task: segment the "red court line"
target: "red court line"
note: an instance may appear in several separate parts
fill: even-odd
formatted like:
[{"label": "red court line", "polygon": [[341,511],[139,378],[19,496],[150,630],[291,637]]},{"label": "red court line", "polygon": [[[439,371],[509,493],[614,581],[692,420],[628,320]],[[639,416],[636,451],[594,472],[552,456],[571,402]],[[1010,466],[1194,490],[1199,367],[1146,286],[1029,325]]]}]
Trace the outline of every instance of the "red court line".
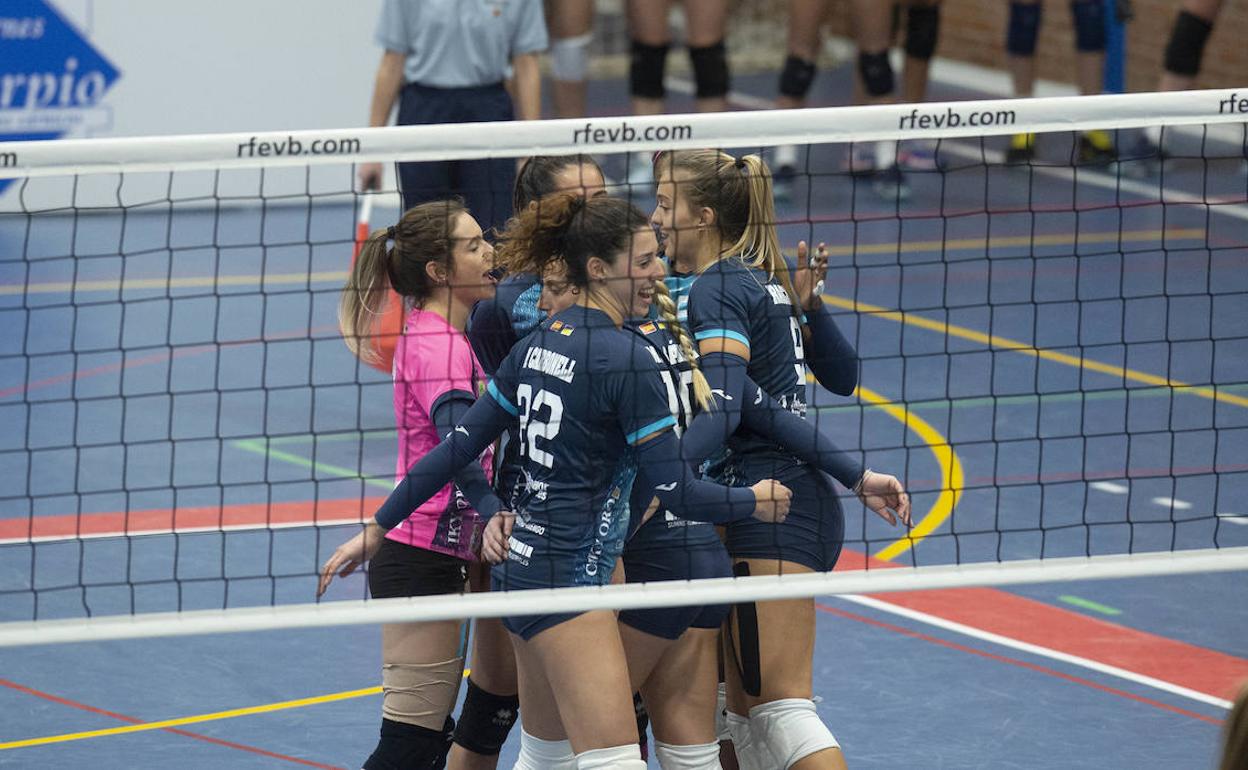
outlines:
[{"label": "red court line", "polygon": [[[1233,700],[1241,683],[1248,679],[1248,660],[1079,613],[998,589],[986,588],[960,588],[872,595],[875,599],[1012,639],[1123,669],[1222,699]],[[836,569],[890,568],[899,566],[847,550],[842,555]]]},{"label": "red court line", "polygon": [[35,516],[0,520],[0,544],[31,540],[118,536],[255,528],[301,526],[364,520],[372,515],[386,498],[374,497],[274,503],[236,504],[169,509]]},{"label": "red court line", "polygon": [[[222,746],[325,770],[344,770],[344,768],[281,754],[176,728],[160,728],[164,731]],[[1,678],[0,685],[19,692],[69,707],[133,724],[141,724],[144,720],[105,710],[21,685]]]},{"label": "red court line", "polygon": [[1036,664],[1000,655],[922,633],[820,603],[815,604],[819,610],[841,617],[881,628],[906,636],[941,646],[1054,677],[1116,696],[1138,702],[1215,725],[1222,725],[1222,720],[1112,687]]}]

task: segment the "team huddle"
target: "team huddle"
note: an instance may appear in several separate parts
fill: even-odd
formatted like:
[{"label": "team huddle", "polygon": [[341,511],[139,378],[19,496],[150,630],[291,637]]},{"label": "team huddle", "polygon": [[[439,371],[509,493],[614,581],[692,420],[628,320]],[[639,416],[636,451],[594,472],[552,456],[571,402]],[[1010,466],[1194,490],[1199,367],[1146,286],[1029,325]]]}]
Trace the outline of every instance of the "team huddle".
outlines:
[{"label": "team huddle", "polygon": [[[775,232],[770,172],[760,158],[701,150],[661,153],[653,159],[657,193],[652,216],[606,193],[601,172],[589,156],[529,159],[518,173],[514,216],[491,245],[469,211],[451,199],[416,205],[395,226],[372,233],[353,269],[339,307],[344,339],[364,361],[378,358],[369,335],[390,290],[400,294],[409,310],[394,352],[395,409],[400,439],[397,486],[364,531],[339,548],[323,567],[320,589],[368,560],[370,595],[386,597],[771,574],[828,571],[839,557],[845,520],[831,475],[889,523],[910,523],[908,497],[897,478],[866,469],[804,419],[807,366],[822,386],[846,396],[857,386],[857,356],[820,297],[826,250],[786,261]],[[493,767],[519,712],[522,723],[518,768],[643,768],[633,694],[648,714],[662,768],[719,768],[722,760],[743,768],[844,767],[838,742],[816,714],[811,684],[814,632],[812,599],[716,606],[530,615],[475,621],[469,688],[458,721],[452,720],[467,651],[461,622],[390,625],[383,629],[383,719],[380,739],[365,768]]]}]

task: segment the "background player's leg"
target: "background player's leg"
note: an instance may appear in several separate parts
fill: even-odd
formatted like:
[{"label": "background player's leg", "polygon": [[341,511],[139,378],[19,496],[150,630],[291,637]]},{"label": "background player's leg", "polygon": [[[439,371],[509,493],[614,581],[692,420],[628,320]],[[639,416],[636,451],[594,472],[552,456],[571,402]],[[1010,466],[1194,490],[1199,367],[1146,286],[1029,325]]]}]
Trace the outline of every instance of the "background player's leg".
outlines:
[{"label": "background player's leg", "polygon": [[706,747],[712,757],[718,755],[714,717],[716,705],[718,671],[716,657],[719,630],[690,627],[675,643],[670,642],[640,688],[649,713],[656,743],[674,747]]},{"label": "background player's leg", "polygon": [[592,0],[546,0],[546,16],[550,37],[550,45],[552,80],[552,95],[556,117],[563,118],[580,117],[586,115],[588,51],[592,36],[592,27],[594,8]]},{"label": "background player's leg", "polygon": [[[516,711],[518,707],[518,685],[515,659],[509,635],[498,618],[478,618],[473,623],[470,685],[479,688],[479,700],[484,706],[480,709],[470,709],[468,702],[456,725],[455,740],[448,761],[448,770],[495,770],[498,760],[498,750],[490,750],[504,743],[512,729],[505,724],[508,720],[497,712],[505,710]],[[489,590],[489,565],[477,564],[469,572],[473,592]]]},{"label": "background player's leg", "polygon": [[[1010,0],[1008,22],[1006,37],[1007,67],[1010,73],[1015,97],[1028,98],[1033,95],[1036,76],[1035,51],[1042,19],[1043,6],[1039,0]],[[1007,163],[1021,163],[1030,160],[1034,149],[1035,135],[1030,133],[1012,135],[1007,157]]]},{"label": "background player's leg", "polygon": [[668,19],[670,0],[628,0],[627,6],[628,24],[633,47],[630,77],[630,96],[633,115],[654,115],[663,113],[665,90],[663,83],[665,60],[671,41]]},{"label": "background player's leg", "polygon": [[[788,14],[786,58],[780,75],[775,106],[781,109],[802,108],[806,106],[808,94],[814,80],[821,41],[821,31],[829,6],[828,0],[788,0]],[[776,197],[780,200],[790,200],[798,162],[796,145],[783,145],[776,148],[772,165]]]},{"label": "background player's leg", "polygon": [[[879,0],[853,0],[853,22],[857,51],[858,75],[862,84],[864,102],[868,104],[892,103],[896,101],[896,87],[894,74],[888,57],[893,31],[893,5]],[[858,148],[870,153],[856,154],[851,149],[850,170],[857,173],[873,170],[872,188],[884,198],[908,197],[909,188],[896,163],[896,142],[892,140],[876,141],[870,148]]]},{"label": "background player's leg", "polygon": [[[725,675],[728,686],[729,709],[733,714],[750,714],[751,741],[757,751],[761,743],[763,762],[777,762],[777,757],[767,752],[785,744],[779,728],[787,723],[784,719],[770,722],[758,719],[759,708],[781,701],[810,701],[812,697],[812,674],[815,634],[814,599],[796,599],[753,603],[755,620],[736,606],[729,620],[731,656],[725,662]],[[845,762],[839,747],[827,747],[799,757],[786,767],[798,770],[828,769],[844,770]],[[744,559],[751,575],[807,573],[813,571],[799,564],[768,559]],[[751,645],[751,636],[758,641]]]},{"label": "background player's leg", "polygon": [[686,0],[683,5],[686,22],[686,44],[690,52],[698,94],[695,108],[700,112],[718,112],[727,109],[727,93],[729,85],[729,74],[724,45],[729,7],[727,0]]},{"label": "background player's leg", "polygon": [[902,80],[902,102],[907,103],[925,102],[930,70],[930,63],[938,43],[940,10],[940,0],[911,0],[904,10],[904,44],[905,56]]},{"label": "background player's leg", "polygon": [[1172,28],[1166,51],[1165,67],[1158,85],[1158,91],[1190,90],[1194,88],[1203,57],[1204,47],[1224,0],[1184,0]]}]

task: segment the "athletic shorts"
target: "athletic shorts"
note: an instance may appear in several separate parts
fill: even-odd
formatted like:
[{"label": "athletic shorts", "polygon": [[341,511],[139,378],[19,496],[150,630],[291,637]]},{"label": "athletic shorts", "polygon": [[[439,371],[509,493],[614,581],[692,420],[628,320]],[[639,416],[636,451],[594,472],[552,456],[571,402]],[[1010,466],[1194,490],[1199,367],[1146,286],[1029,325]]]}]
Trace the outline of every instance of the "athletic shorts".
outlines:
[{"label": "athletic shorts", "polygon": [[370,596],[375,599],[464,593],[467,589],[467,582],[469,562],[449,555],[398,542],[387,538],[369,563],[368,578]]},{"label": "athletic shorts", "polygon": [[[732,565],[727,553],[714,528],[708,524],[685,521],[661,510],[642,526],[626,546],[623,554],[626,582],[633,583],[727,577],[732,576]],[[638,630],[661,638],[672,640],[678,639],[688,627],[718,628],[727,616],[729,609],[727,605],[671,607],[623,610],[618,620]]]},{"label": "athletic shorts", "polygon": [[750,486],[769,477],[779,481],[793,491],[790,509],[784,522],[780,524],[766,523],[753,518],[732,522],[727,527],[726,548],[733,559],[751,558],[787,561],[800,564],[818,572],[832,571],[841,553],[844,535],[844,516],[834,483],[826,474],[795,459],[774,452],[756,456],[731,455],[718,470],[716,481],[733,486]]}]

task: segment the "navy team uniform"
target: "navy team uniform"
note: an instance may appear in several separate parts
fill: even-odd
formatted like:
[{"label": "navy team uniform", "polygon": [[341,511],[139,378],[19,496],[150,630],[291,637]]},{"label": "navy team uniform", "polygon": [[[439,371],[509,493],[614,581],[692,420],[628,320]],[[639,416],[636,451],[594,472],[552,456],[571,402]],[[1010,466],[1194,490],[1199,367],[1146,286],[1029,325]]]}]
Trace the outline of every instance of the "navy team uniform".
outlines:
[{"label": "navy team uniform", "polygon": [[[660,506],[652,518],[636,527],[652,499],[647,494],[641,499],[634,499],[631,512],[632,532],[622,551],[626,582],[632,583],[724,577],[732,576],[731,561],[713,526],[707,523],[683,519]],[[669,405],[681,429],[691,418],[691,396],[692,368],[686,360],[674,338],[662,322],[652,320],[631,324],[632,328],[644,342],[659,366]],[[719,628],[729,611],[727,605],[652,608],[620,611],[620,621],[640,631],[674,641],[689,627]]]},{"label": "navy team uniform", "polygon": [[[486,392],[521,422],[519,436],[520,478],[513,502],[517,516],[507,561],[492,568],[494,587],[506,590],[609,583],[627,523],[627,491],[614,476],[630,447],[641,439],[677,423],[666,407],[668,399],[653,358],[639,345],[633,332],[615,328],[605,312],[574,305],[540,326],[505,358]],[[575,613],[504,618],[505,627],[527,640],[543,630],[574,617]]]},{"label": "navy team uniform", "polygon": [[[800,416],[805,414],[805,371],[800,322],[782,285],[764,271],[747,266],[739,257],[728,257],[706,268],[688,290],[688,326],[697,342],[721,337],[743,343],[751,350],[746,375],[784,407]],[[800,461],[767,438],[740,425],[727,442],[727,451],[708,466],[708,479],[730,486],[749,486],[767,478],[777,479],[793,491],[791,506],[786,520],[778,525],[752,520],[734,521],[727,526],[727,550],[735,558],[764,558],[796,562],[817,571],[830,571],[839,557],[844,536],[844,516],[836,493],[827,475]]]}]

